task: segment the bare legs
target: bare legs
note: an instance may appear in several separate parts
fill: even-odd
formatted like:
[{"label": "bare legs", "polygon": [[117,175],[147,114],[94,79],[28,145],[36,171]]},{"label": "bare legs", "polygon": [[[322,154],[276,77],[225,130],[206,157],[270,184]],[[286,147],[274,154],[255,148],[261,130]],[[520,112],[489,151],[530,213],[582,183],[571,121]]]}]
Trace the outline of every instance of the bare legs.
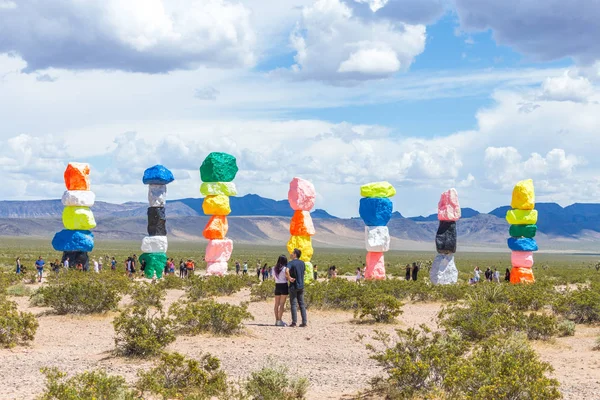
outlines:
[{"label": "bare legs", "polygon": [[285,306],[286,298],[287,300],[287,295],[277,295],[276,297],[275,295],[274,312],[276,319],[276,321],[281,321],[282,319]]}]

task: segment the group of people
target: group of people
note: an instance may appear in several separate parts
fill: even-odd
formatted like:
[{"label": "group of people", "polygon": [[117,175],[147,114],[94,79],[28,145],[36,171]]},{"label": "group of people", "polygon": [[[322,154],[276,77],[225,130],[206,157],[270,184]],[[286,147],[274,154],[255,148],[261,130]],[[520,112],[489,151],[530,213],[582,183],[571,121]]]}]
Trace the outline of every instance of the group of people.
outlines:
[{"label": "group of people", "polygon": [[[484,273],[484,277],[486,281],[500,283],[500,271],[498,271],[496,267],[492,270],[489,266]],[[481,282],[481,270],[477,265],[474,269],[474,276],[470,279],[469,283],[474,284]],[[507,267],[504,278],[508,283],[510,280],[510,271]]]},{"label": "group of people", "polygon": [[[89,265],[80,262],[72,263],[69,257],[65,257],[62,262],[57,259],[50,263],[50,267],[53,272],[58,274],[62,269],[67,270],[70,268],[86,272],[89,270]],[[35,262],[35,266],[37,275],[37,281],[42,282],[46,262],[41,255]],[[103,257],[99,257],[98,259],[92,259],[91,263],[95,272],[98,273],[103,269]],[[22,274],[26,272],[26,268],[22,263],[20,257],[17,257],[16,262],[16,268],[15,272],[18,274]],[[111,269],[116,269],[116,261],[114,257],[110,261]],[[110,259],[107,255],[106,260]]]}]

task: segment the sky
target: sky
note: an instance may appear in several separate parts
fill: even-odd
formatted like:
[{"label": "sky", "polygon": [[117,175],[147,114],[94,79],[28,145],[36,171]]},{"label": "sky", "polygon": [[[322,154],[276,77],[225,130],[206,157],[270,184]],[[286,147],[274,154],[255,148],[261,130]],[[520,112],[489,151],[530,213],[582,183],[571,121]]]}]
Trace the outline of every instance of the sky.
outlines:
[{"label": "sky", "polygon": [[160,163],[172,170],[176,179],[169,187],[169,198],[201,197],[199,167],[209,152],[220,151],[236,155],[240,170],[235,180],[240,195],[252,193],[275,199],[286,199],[290,180],[297,176],[313,181],[318,193],[316,206],[343,218],[357,215],[361,184],[386,180],[397,188],[393,206],[405,216],[434,214],[441,192],[455,186],[462,205],[486,212],[509,203],[513,185],[521,179],[533,178],[538,202],[556,202],[564,206],[577,202],[600,202],[600,23],[600,0],[306,0],[88,0],[0,0],[0,200],[59,199],[64,191],[63,171],[70,160],[90,163],[92,188],[99,200],[112,202],[145,201],[147,189],[141,182],[144,169]]}]

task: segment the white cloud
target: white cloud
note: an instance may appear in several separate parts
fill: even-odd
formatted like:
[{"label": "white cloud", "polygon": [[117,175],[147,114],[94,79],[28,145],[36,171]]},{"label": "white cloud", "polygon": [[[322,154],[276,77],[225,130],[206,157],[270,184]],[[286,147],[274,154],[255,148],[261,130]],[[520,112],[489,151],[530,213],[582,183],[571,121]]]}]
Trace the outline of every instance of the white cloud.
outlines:
[{"label": "white cloud", "polygon": [[303,8],[302,18],[290,38],[291,44],[296,53],[292,73],[299,79],[312,79],[333,82],[348,82],[389,77],[398,71],[407,71],[415,57],[424,51],[426,39],[425,25],[412,25],[385,19],[377,20],[367,20],[353,16],[353,9],[340,0],[317,0],[312,6]]},{"label": "white cloud", "polygon": [[17,7],[0,9],[0,52],[13,52],[19,54],[27,63],[27,71],[34,71],[53,67],[79,70],[86,69],[109,69],[157,73],[180,69],[192,69],[202,65],[228,67],[254,65],[256,58],[254,51],[256,40],[255,33],[250,24],[250,12],[244,5],[224,0],[190,0],[182,1],[146,0],[94,0],[83,2],[75,0],[67,0],[49,3],[32,0],[21,0]]},{"label": "white cloud", "polygon": [[572,76],[573,72],[565,72],[564,76],[548,78],[544,81],[542,85],[540,98],[551,101],[562,101],[585,102],[594,94],[594,89],[591,82],[585,76]]}]

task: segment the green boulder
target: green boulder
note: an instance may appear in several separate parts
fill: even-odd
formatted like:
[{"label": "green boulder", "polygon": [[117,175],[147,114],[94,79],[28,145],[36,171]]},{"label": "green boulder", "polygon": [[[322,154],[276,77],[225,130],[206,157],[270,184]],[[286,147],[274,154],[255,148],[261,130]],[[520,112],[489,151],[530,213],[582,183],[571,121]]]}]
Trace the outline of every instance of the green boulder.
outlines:
[{"label": "green boulder", "polygon": [[226,153],[214,152],[209,154],[200,167],[201,180],[204,182],[229,182],[233,181],[238,171],[235,157]]},{"label": "green boulder", "polygon": [[304,283],[307,284],[311,284],[314,280],[314,271],[313,264],[310,262],[305,262],[305,268]]},{"label": "green boulder", "polygon": [[529,225],[510,225],[509,232],[510,236],[515,237],[520,237],[531,238],[535,237],[537,229],[537,225],[531,224]]},{"label": "green boulder", "polygon": [[237,196],[237,190],[235,184],[232,182],[202,182],[200,189],[200,193],[204,196],[220,195],[231,196]]},{"label": "green boulder", "polygon": [[163,273],[164,269],[167,262],[167,255],[164,253],[142,253],[139,257],[140,266],[145,260],[145,264],[144,273],[145,277],[151,279],[155,277],[161,280]]},{"label": "green boulder", "polygon": [[386,198],[393,197],[396,193],[395,188],[388,182],[374,182],[361,186],[361,196],[369,198]]}]

